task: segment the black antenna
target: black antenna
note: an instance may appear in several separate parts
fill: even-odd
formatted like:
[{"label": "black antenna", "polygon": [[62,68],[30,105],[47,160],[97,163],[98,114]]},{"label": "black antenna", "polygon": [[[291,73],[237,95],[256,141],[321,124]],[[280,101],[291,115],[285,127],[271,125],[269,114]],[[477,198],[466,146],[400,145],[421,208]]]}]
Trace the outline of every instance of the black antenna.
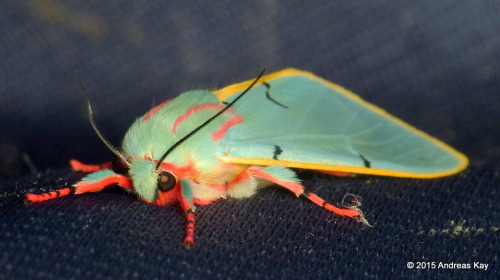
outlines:
[{"label": "black antenna", "polygon": [[87,105],[87,114],[90,122],[93,129],[104,144],[117,156],[124,162],[128,165],[130,165],[125,156],[116,148],[102,135],[97,126],[95,123],[92,109],[89,97],[81,80],[78,72],[77,71],[76,75],[78,82],[84,96],[85,101]]},{"label": "black antenna", "polygon": [[226,108],[224,108],[209,119],[192,131],[179,140],[166,151],[162,156],[158,162],[156,166],[157,171],[163,161],[167,156],[169,154],[186,140],[190,137],[195,134],[200,130],[207,125],[212,121],[223,113],[236,102],[252,88],[262,76],[266,70],[266,68],[264,68],[255,80],[244,91],[231,102],[224,107]]}]

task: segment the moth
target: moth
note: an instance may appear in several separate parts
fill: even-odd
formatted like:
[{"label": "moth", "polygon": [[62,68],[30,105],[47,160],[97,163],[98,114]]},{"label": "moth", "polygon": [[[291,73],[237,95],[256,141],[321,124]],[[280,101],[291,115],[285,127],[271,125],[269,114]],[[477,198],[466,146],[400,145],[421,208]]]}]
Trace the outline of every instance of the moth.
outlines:
[{"label": "moth", "polygon": [[344,88],[304,71],[290,68],[263,76],[263,72],[256,79],[228,86],[216,91],[192,90],[160,104],[136,120],[127,131],[120,150],[116,148],[103,137],[95,124],[88,96],[81,84],[87,103],[90,122],[99,137],[118,158],[118,160],[98,165],[87,165],[75,160],[69,161],[73,170],[90,173],[71,187],[40,194],[26,194],[26,202],[39,202],[59,197],[100,191],[111,185],[116,185],[134,194],[143,202],[161,205],[178,202],[186,214],[186,231],[183,243],[188,249],[194,245],[195,215],[196,205],[207,205],[224,198],[249,198],[260,189],[270,186],[278,186],[286,189],[298,197],[302,197],[327,210],[368,224],[359,208],[360,199],[353,195],[348,208],[336,207],[313,193],[306,191],[292,168],[315,170],[336,175],[363,174],[417,178],[432,178],[452,175],[466,168],[468,161],[467,157],[444,143],[396,118]]}]

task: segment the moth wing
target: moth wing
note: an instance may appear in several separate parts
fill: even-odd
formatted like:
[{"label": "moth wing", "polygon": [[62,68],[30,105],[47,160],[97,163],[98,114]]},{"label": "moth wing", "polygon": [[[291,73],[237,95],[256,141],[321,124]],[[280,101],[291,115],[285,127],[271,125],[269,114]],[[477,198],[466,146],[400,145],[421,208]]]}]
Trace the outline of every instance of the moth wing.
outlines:
[{"label": "moth wing", "polygon": [[[230,129],[220,143],[221,160],[225,162],[259,165],[270,165],[277,164],[290,167],[326,171],[334,171],[402,177],[429,178],[451,175],[464,169],[468,163],[467,157],[444,143],[413,127],[338,85],[329,82],[310,73],[294,69],[287,69],[262,77],[246,96],[233,105],[236,111],[245,117],[245,121]],[[213,92],[221,102],[229,102],[249,86],[252,81],[238,83]]]}]

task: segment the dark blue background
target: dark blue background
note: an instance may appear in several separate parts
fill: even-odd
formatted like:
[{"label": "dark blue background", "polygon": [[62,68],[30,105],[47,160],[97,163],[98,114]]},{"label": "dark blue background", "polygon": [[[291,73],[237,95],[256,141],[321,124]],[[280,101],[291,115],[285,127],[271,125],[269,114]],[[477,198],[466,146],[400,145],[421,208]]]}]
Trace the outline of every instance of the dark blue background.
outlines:
[{"label": "dark blue background", "polygon": [[[243,1],[168,1],[39,1],[5,1],[0,4],[0,267],[0,279],[181,279],[212,278],[225,279],[374,278],[493,278],[498,269],[500,134],[498,122],[500,103],[500,5],[493,1]],[[90,129],[75,76],[77,70],[90,92],[98,124],[106,136],[117,146],[131,122],[154,105],[189,89],[214,89],[255,77],[264,66],[271,72],[287,67],[308,70],[348,88],[400,118],[450,144],[470,157],[471,165],[467,171],[452,177],[430,180],[403,179],[378,177],[338,178],[312,173],[302,174],[305,187],[337,205],[345,193],[356,193],[364,198],[363,209],[375,228],[365,228],[353,221],[338,217],[280,190],[268,189],[250,199],[221,201],[197,210],[197,242],[195,250],[187,251],[181,245],[184,229],[184,217],[176,205],[159,207],[142,203],[118,190],[65,198],[27,206],[22,204],[23,193],[57,189],[78,181],[83,174],[71,174],[66,162],[73,157],[89,163],[110,160],[112,155]],[[489,264],[488,271],[468,270],[412,270],[405,268],[408,261],[471,263],[477,261]]]}]

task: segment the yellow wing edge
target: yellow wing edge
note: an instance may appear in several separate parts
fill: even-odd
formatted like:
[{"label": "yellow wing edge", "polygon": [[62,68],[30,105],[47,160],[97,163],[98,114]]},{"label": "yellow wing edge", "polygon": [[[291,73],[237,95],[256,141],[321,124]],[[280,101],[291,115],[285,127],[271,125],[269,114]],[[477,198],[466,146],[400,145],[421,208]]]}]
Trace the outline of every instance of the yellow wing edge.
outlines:
[{"label": "yellow wing edge", "polygon": [[[459,163],[456,168],[444,172],[430,173],[415,173],[381,169],[361,167],[354,167],[298,162],[275,160],[271,159],[249,158],[223,157],[220,159],[225,162],[255,165],[271,165],[275,164],[282,165],[287,167],[329,171],[337,171],[361,174],[416,178],[434,178],[448,176],[458,173],[466,168],[469,162],[468,158],[463,154],[441,141],[397,118],[388,113],[384,110],[364,100],[359,96],[343,87],[326,80],[309,72],[291,68],[287,68],[264,76],[257,82],[257,85],[282,77],[291,76],[302,76],[322,83],[352,100],[366,107],[377,114],[387,118],[407,129],[419,135],[450,153],[458,159]],[[227,86],[219,90],[213,92],[219,100],[223,101],[238,92],[245,90],[254,80],[247,81]]]},{"label": "yellow wing edge", "polygon": [[273,165],[279,165],[287,167],[320,171],[334,171],[351,173],[356,174],[375,175],[395,177],[419,178],[424,179],[443,177],[455,174],[463,170],[466,166],[460,169],[455,169],[443,172],[429,173],[415,173],[373,168],[330,165],[311,163],[288,161],[268,159],[254,158],[221,157],[222,162],[230,163],[252,165],[260,165],[264,166]]}]

